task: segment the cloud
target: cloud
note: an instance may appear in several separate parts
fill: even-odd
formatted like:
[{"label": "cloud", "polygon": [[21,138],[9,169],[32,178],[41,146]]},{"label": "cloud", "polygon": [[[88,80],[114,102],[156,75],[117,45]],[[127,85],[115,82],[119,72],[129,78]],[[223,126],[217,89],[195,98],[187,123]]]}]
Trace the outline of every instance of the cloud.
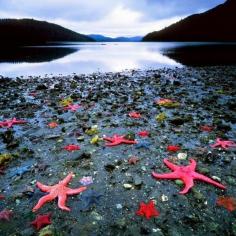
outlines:
[{"label": "cloud", "polygon": [[41,20],[46,20],[52,22],[57,23],[74,30],[83,33],[99,33],[111,36],[127,35],[144,35],[151,31],[158,30],[170,24],[175,22],[188,15],[206,10],[224,2],[224,0],[137,0],[56,0],[42,0],[38,1],[30,0],[0,0],[0,18],[33,18]]}]

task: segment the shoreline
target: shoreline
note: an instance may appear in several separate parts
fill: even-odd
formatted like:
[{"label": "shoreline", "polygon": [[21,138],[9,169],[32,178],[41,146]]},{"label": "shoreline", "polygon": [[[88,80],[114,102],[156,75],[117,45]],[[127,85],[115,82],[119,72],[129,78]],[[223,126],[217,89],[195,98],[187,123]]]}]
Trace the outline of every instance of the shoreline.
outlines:
[{"label": "shoreline", "polygon": [[[216,67],[186,67],[173,69],[145,70],[133,70],[114,73],[96,73],[88,75],[73,75],[50,78],[38,78],[20,79],[0,78],[0,121],[12,118],[27,120],[26,124],[17,125],[10,129],[0,128],[0,154],[10,154],[11,158],[3,164],[3,174],[0,174],[0,192],[5,198],[1,201],[0,211],[4,209],[12,210],[13,214],[9,221],[0,221],[0,235],[39,235],[30,224],[37,215],[52,212],[52,223],[49,229],[55,235],[207,235],[236,235],[235,210],[231,212],[216,203],[218,198],[224,196],[236,197],[236,148],[226,150],[214,149],[210,146],[219,138],[236,141],[236,114],[235,110],[236,80],[236,66],[218,66]],[[32,213],[32,209],[40,198],[45,195],[35,186],[35,182],[39,181],[47,185],[54,185],[72,171],[75,175],[69,187],[74,188],[82,186],[79,181],[83,176],[92,176],[93,182],[83,194],[68,197],[67,204],[71,209],[69,213],[59,209],[56,201],[48,202],[36,213]],[[225,191],[203,182],[194,181],[194,187],[185,196],[178,193],[184,187],[179,181],[163,180],[158,181],[151,177],[152,170],[158,173],[171,172],[163,163],[163,158],[168,158],[177,165],[188,165],[190,158],[196,159],[197,171],[227,186]],[[97,144],[91,144],[91,140],[97,135],[101,138],[105,135],[109,137],[115,134],[124,135],[131,140],[135,139],[144,146],[130,145],[122,145],[108,148],[103,140],[97,140]],[[160,215],[149,220],[136,215],[140,202],[147,202],[155,199],[155,206]],[[76,111],[66,111],[61,104],[70,98],[73,104],[81,105]],[[174,100],[178,105],[171,107],[157,105],[155,101],[162,98]],[[80,145],[80,150],[71,152],[62,148],[70,144]],[[167,150],[168,145],[178,145],[181,149],[175,153]],[[129,118],[130,111],[142,114],[140,119]],[[139,132],[145,130],[151,133],[148,137],[138,136]],[[99,198],[93,203],[88,203],[85,196]],[[134,156],[138,158],[137,164],[130,164],[128,160]],[[203,125],[213,127],[209,132],[199,129]],[[49,122],[56,122],[58,127],[52,128],[48,127]]]}]

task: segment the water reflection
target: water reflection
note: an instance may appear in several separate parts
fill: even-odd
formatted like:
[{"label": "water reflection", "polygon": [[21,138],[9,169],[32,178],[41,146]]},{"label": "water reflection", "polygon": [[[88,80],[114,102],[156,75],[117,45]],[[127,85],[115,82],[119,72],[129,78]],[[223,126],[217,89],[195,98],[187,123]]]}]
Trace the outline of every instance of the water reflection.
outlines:
[{"label": "water reflection", "polygon": [[66,75],[74,73],[91,73],[99,71],[102,72],[114,72],[129,69],[144,69],[170,67],[180,67],[184,65],[196,66],[201,65],[217,65],[236,64],[236,44],[226,45],[221,44],[187,43],[74,43],[72,44],[57,45],[48,47],[38,47],[24,48],[16,50],[1,50],[0,57],[0,73],[5,76],[9,76],[14,77],[18,76],[41,75],[56,75],[61,74]]},{"label": "water reflection", "polygon": [[205,66],[228,65],[236,65],[236,43],[231,43],[227,44],[209,43],[204,44],[202,43],[189,43],[185,45],[177,45],[176,47],[166,48],[162,49],[162,53],[167,56],[184,65],[189,66]]},{"label": "water reflection", "polygon": [[9,63],[21,63],[26,62],[30,63],[45,62],[50,62],[52,61],[66,56],[77,51],[78,49],[73,48],[53,47],[32,47],[12,48],[1,48],[0,46],[0,63],[4,63],[8,62]]}]

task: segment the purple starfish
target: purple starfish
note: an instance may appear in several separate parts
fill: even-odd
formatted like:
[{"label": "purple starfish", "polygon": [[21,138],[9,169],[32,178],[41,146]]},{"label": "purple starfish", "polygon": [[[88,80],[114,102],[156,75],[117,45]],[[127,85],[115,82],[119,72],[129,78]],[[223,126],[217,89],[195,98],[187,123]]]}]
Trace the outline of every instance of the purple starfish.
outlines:
[{"label": "purple starfish", "polygon": [[13,120],[7,120],[0,122],[0,128],[7,127],[5,128],[10,128],[14,125],[17,124],[24,124],[28,122],[24,120],[18,120],[15,118],[11,119]]},{"label": "purple starfish", "polygon": [[215,148],[219,146],[223,148],[224,149],[229,149],[231,147],[236,147],[236,143],[234,141],[226,140],[222,140],[221,138],[217,138],[216,141],[216,143],[210,146],[213,148]]},{"label": "purple starfish", "polygon": [[196,172],[195,173],[196,165],[196,161],[192,159],[190,159],[190,164],[187,166],[178,166],[170,162],[166,159],[164,159],[164,163],[174,172],[169,173],[159,174],[152,172],[152,176],[157,179],[180,179],[184,182],[185,186],[183,190],[178,193],[182,194],[186,194],[194,185],[193,179],[204,181],[222,189],[226,189],[227,188],[223,185],[213,180],[208,177],[203,175]]}]

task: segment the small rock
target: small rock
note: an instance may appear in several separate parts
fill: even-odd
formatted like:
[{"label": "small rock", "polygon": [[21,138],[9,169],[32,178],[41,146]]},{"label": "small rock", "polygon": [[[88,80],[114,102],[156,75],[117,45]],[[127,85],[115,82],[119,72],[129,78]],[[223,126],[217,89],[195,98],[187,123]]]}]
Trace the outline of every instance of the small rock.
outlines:
[{"label": "small rock", "polygon": [[122,209],[124,207],[120,204],[116,204],[116,208],[118,209]]},{"label": "small rock", "polygon": [[177,157],[178,157],[179,160],[186,160],[187,158],[187,153],[178,153]]},{"label": "small rock", "polygon": [[163,194],[161,197],[162,202],[164,202],[168,201],[168,196],[167,196]]},{"label": "small rock", "polygon": [[123,185],[125,189],[131,189],[132,187],[132,185],[130,184],[125,184]]},{"label": "small rock", "polygon": [[139,186],[142,185],[143,182],[140,176],[136,175],[133,177],[133,181],[135,186]]}]

